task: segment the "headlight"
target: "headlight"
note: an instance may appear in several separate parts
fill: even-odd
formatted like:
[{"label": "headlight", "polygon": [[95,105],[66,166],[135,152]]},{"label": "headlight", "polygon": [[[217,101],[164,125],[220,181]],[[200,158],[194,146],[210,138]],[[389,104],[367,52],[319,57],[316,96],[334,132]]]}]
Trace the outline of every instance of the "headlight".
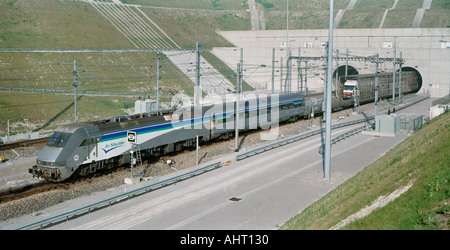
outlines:
[{"label": "headlight", "polygon": [[47,162],[39,160],[37,160],[37,164],[47,166],[53,166],[56,164],[53,162]]}]

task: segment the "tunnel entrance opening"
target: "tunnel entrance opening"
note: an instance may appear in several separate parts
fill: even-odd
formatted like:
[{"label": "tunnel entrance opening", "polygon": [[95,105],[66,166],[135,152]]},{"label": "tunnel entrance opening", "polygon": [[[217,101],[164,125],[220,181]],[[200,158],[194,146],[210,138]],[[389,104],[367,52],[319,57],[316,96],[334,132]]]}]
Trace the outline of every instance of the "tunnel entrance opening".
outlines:
[{"label": "tunnel entrance opening", "polygon": [[[402,67],[402,72],[415,72],[417,76],[418,82],[418,88],[416,89],[411,91],[412,93],[416,93],[422,88],[423,80],[421,74],[420,75],[419,71],[412,67]],[[399,70],[396,71],[399,72]]]},{"label": "tunnel entrance opening", "polygon": [[[339,82],[338,89],[339,93],[341,93],[345,82],[346,80],[345,76],[346,74],[346,66],[344,65],[340,66],[333,72],[332,78],[332,81],[333,91],[335,91],[336,73],[337,70]],[[359,73],[357,69],[352,66],[348,65],[347,74],[347,76],[355,75],[359,75]]]},{"label": "tunnel entrance opening", "polygon": [[[340,66],[339,66],[337,70],[338,74],[338,77],[345,76],[346,70],[346,66],[344,65]],[[358,75],[359,73],[357,69],[352,66],[348,65],[348,74],[346,75]],[[332,77],[335,78],[336,76],[336,70],[334,70]]]}]

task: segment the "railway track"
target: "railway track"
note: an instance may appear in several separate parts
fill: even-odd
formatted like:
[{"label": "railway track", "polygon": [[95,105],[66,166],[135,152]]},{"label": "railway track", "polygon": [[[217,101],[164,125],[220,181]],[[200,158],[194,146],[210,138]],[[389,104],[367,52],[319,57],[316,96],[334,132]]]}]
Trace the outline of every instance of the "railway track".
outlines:
[{"label": "railway track", "polygon": [[29,147],[38,144],[45,144],[49,141],[50,137],[42,137],[42,138],[27,140],[20,140],[9,143],[4,144],[0,144],[0,151],[12,149],[20,147]]},{"label": "railway track", "polygon": [[51,184],[43,180],[36,183],[16,186],[14,187],[10,187],[1,191],[0,192],[0,203],[8,202],[11,201],[27,197],[34,194],[51,190],[58,186],[54,185],[49,185]]},{"label": "railway track", "polygon": [[87,176],[74,179],[72,178],[64,182],[56,183],[52,183],[45,180],[41,179],[35,183],[19,185],[0,190],[0,204],[28,197],[37,194],[54,190],[63,189],[69,189],[73,185],[91,181],[91,180],[117,172],[123,171],[128,169],[128,165],[124,166],[119,166],[109,170],[100,171]]}]

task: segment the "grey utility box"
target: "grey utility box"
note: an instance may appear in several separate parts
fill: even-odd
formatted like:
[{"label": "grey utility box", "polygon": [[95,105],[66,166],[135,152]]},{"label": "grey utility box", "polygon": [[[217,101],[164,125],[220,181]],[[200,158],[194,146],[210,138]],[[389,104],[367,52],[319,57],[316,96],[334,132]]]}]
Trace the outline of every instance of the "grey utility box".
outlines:
[{"label": "grey utility box", "polygon": [[384,115],[379,115],[375,117],[375,131],[384,134],[388,134],[395,135],[400,129],[400,118],[397,114],[393,114],[389,115],[383,114]]},{"label": "grey utility box", "polygon": [[146,99],[148,100],[139,100],[135,101],[135,114],[146,113],[148,113],[152,111],[157,111],[157,105],[155,100],[150,100]]}]

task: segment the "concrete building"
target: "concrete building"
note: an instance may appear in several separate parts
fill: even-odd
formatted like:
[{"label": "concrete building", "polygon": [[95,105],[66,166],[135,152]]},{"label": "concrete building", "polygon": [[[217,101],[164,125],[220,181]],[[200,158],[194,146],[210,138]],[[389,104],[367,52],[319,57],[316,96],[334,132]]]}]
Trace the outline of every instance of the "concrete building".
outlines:
[{"label": "concrete building", "polygon": [[[401,69],[417,72],[422,79],[422,87],[420,91],[429,91],[432,97],[441,97],[450,94],[450,28],[412,28],[408,29],[334,29],[334,50],[339,50],[339,57],[345,57],[348,48],[350,56],[371,56],[378,53],[381,58],[394,58],[394,48],[396,48],[396,56],[399,57],[401,51],[405,63]],[[325,49],[328,39],[328,30],[289,30],[288,39],[286,30],[262,30],[257,31],[218,31],[222,36],[236,47],[244,49],[244,62],[245,68],[244,79],[257,89],[271,89],[272,83],[272,67],[273,49],[275,49],[275,94],[286,84],[286,59],[288,55],[286,48],[288,43],[292,56],[299,56],[299,50],[302,57],[319,57],[327,55]],[[325,76],[324,68],[326,64],[324,60],[308,61],[307,82],[309,90],[313,92],[322,92]],[[240,59],[240,52],[234,48],[214,48],[213,53],[225,62],[230,68],[235,69]],[[360,74],[375,72],[375,64],[362,61],[349,61],[349,68]],[[300,82],[297,63],[294,59],[292,63],[291,80],[291,90],[296,91]],[[392,62],[380,63],[379,71],[392,72],[394,67]],[[345,60],[338,60],[339,73],[345,72]],[[301,63],[304,85],[306,81],[305,74],[305,63]],[[333,64],[333,73],[336,69],[336,60]],[[279,76],[282,70],[283,76]]]}]

